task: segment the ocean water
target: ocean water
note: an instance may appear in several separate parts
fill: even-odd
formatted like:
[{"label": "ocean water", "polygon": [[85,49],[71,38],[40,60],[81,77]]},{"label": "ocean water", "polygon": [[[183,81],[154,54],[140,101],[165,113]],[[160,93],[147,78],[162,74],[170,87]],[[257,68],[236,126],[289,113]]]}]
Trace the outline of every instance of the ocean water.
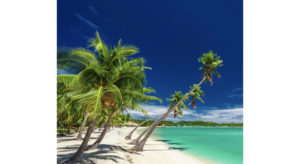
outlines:
[{"label": "ocean water", "polygon": [[169,144],[171,149],[176,149],[202,158],[212,162],[212,163],[225,164],[243,164],[243,128],[239,128],[235,127],[231,128],[227,127],[166,127],[164,128],[156,128],[153,134],[154,137],[160,140]]}]

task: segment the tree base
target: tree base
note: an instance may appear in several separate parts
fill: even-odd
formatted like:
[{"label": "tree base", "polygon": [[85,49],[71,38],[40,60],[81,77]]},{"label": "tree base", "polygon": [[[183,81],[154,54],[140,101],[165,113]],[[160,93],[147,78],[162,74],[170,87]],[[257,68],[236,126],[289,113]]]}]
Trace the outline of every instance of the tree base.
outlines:
[{"label": "tree base", "polygon": [[129,151],[143,151],[143,150],[140,146],[139,144],[129,149]]},{"label": "tree base", "polygon": [[130,140],[131,138],[131,136],[127,136],[126,135],[125,140]]},{"label": "tree base", "polygon": [[91,145],[86,148],[86,151],[93,150],[99,146],[99,144],[95,144],[97,145]]},{"label": "tree base", "polygon": [[75,138],[75,140],[82,140],[82,138]]},{"label": "tree base", "polygon": [[136,145],[138,144],[138,141],[134,140],[132,140],[132,141],[127,144]]},{"label": "tree base", "polygon": [[64,162],[64,164],[75,164],[81,160],[77,159],[79,160],[75,160],[75,158],[72,158]]}]

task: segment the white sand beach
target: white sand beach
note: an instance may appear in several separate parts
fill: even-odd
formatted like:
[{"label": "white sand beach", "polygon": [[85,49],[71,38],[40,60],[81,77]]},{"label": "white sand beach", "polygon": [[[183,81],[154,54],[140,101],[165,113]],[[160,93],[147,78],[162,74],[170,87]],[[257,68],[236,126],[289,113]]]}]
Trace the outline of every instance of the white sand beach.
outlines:
[{"label": "white sand beach", "polygon": [[[133,128],[125,127],[122,128],[112,128],[106,135],[100,146],[96,150],[85,151],[82,156],[80,163],[110,164],[118,163],[123,164],[184,164],[182,163],[190,164],[207,164],[211,162],[209,162],[197,157],[195,157],[179,150],[172,149],[169,145],[161,141],[155,140],[154,138],[150,138],[146,144],[143,152],[132,152],[127,150],[134,146],[129,144],[130,140],[125,140],[124,138],[129,132]],[[76,152],[82,141],[75,140],[76,134],[78,133],[66,136],[57,138],[57,159],[58,163],[61,163],[67,159]],[[100,134],[97,128],[93,133],[89,142],[89,145],[93,143]],[[134,139],[138,134],[134,133],[132,138]]]}]

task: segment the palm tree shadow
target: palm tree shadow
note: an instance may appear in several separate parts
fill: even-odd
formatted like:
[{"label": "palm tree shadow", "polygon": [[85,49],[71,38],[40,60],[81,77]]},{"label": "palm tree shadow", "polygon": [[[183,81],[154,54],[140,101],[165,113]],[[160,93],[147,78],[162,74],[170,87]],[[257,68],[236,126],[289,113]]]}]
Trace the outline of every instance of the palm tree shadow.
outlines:
[{"label": "palm tree shadow", "polygon": [[156,141],[169,142],[172,140],[159,139],[160,140],[156,140]]},{"label": "palm tree shadow", "polygon": [[186,150],[191,148],[185,147],[170,147],[167,149],[174,150],[185,151]]},{"label": "palm tree shadow", "polygon": [[[94,159],[111,160],[112,162],[119,163],[119,160],[123,160],[125,159],[116,155],[99,154],[98,152],[94,152],[92,153],[84,153],[81,158],[79,162],[81,164],[94,164],[96,163],[92,160]],[[62,157],[58,156],[57,158],[57,162],[58,164],[62,164],[67,160],[74,154],[72,153],[65,155]]]},{"label": "palm tree shadow", "polygon": [[[117,151],[121,151],[134,154],[140,154],[138,153],[129,151],[120,146],[104,144],[102,144],[95,150],[97,151],[91,150],[94,152],[90,152],[88,151],[83,153],[83,154],[80,160],[80,164],[82,163],[85,164],[94,164],[93,160],[91,159],[95,159],[110,160],[114,162],[118,164],[119,160],[124,160],[124,158],[116,155],[107,154],[109,153],[113,153]],[[61,155],[57,155],[57,163],[63,163],[68,159],[76,152],[79,147],[80,146],[71,146],[69,147],[59,148],[57,149],[61,151],[59,152],[67,152],[71,151],[72,152],[67,154]]]},{"label": "palm tree shadow", "polygon": [[137,154],[139,155],[141,154],[136,152],[130,151],[126,149],[121,146],[112,145],[106,144],[100,144],[98,147],[99,150],[103,150],[116,151],[120,151],[133,154]]},{"label": "palm tree shadow", "polygon": [[57,140],[57,143],[65,142],[69,141],[73,141],[77,139],[75,138],[71,137],[73,138],[60,139]]},{"label": "palm tree shadow", "polygon": [[181,145],[181,143],[173,142],[170,140],[165,140],[161,139],[163,140],[155,140],[158,141],[164,142],[170,145]]},{"label": "palm tree shadow", "polygon": [[183,145],[181,143],[173,142],[170,140],[166,140],[160,139],[162,140],[156,140],[159,141],[169,144],[167,145],[174,145],[174,146],[170,146],[168,149],[171,150],[177,150],[184,151],[191,148],[187,147],[173,147],[175,146],[178,145]]},{"label": "palm tree shadow", "polygon": [[[59,143],[67,141],[76,141],[77,133],[76,133],[75,137],[73,134],[69,135],[61,136],[57,137],[57,143]],[[98,137],[90,137],[90,141],[92,139],[98,139]],[[85,132],[82,133],[84,137],[85,133]],[[82,140],[79,140],[77,141],[81,141],[85,138],[80,139]],[[92,132],[95,133],[101,133],[99,132]]]}]

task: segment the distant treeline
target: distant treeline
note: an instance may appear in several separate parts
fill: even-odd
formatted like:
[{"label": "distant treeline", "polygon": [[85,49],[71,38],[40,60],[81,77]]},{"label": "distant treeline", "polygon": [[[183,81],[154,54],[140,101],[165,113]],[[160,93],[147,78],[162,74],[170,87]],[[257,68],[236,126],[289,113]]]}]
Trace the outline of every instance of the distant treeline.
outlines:
[{"label": "distant treeline", "polygon": [[[197,121],[181,121],[177,122],[167,121],[163,121],[157,126],[211,126],[215,127],[220,126],[237,127],[242,127],[243,125],[243,123],[217,123],[213,122]],[[144,119],[131,119],[130,121],[138,124],[146,120]],[[150,126],[150,125],[155,122],[152,120],[143,124],[143,126]]]}]

